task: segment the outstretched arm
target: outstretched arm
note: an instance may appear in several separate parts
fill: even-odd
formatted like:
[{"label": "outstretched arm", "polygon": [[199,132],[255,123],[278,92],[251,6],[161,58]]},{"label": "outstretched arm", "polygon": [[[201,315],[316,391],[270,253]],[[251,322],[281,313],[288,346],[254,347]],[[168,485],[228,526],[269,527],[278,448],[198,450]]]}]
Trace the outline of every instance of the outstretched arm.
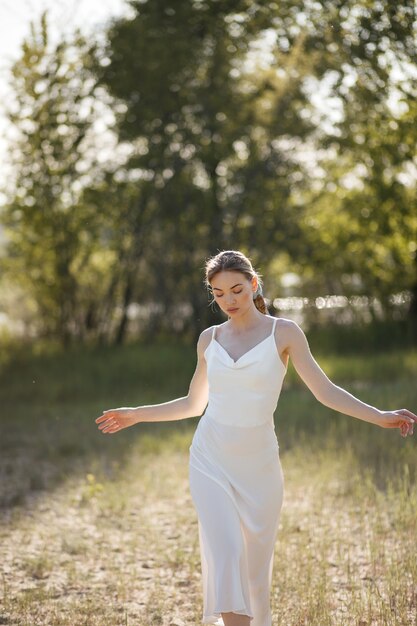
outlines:
[{"label": "outstretched arm", "polygon": [[287,342],[287,351],[297,372],[316,398],[323,404],[337,411],[372,423],[382,427],[391,428],[400,428],[402,435],[413,434],[413,425],[417,420],[417,416],[406,409],[402,409],[395,411],[383,411],[363,402],[342,388],[336,385],[331,381],[320,367],[311,353],[307,339],[301,328],[293,321],[287,320],[286,338]]},{"label": "outstretched arm", "polygon": [[197,365],[189,386],[188,395],[160,404],[139,406],[135,408],[127,407],[103,411],[102,415],[95,420],[102,432],[113,433],[140,422],[170,421],[189,418],[201,415],[207,405],[208,397],[208,386],[206,366],[204,355],[204,349],[207,343],[206,330],[199,337],[197,345]]}]

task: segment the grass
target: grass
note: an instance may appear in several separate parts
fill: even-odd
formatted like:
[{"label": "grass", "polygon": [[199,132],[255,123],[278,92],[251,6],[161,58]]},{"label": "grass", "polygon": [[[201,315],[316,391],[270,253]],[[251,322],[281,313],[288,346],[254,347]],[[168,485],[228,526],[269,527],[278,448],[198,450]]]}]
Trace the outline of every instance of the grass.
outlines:
[{"label": "grass", "polygon": [[[197,523],[188,488],[188,449],[198,419],[156,424],[144,424],[109,437],[99,432],[93,420],[105,408],[161,402],[186,394],[195,363],[195,350],[174,345],[70,350],[65,354],[47,346],[27,346],[3,353],[0,363],[0,396],[2,435],[0,442],[0,559],[2,575],[0,594],[0,624],[24,626],[164,626],[200,623],[202,601]],[[285,496],[276,548],[272,594],[273,626],[410,626],[417,623],[417,482],[416,439],[402,439],[397,431],[385,430],[330,410],[318,403],[290,366],[275,417],[285,481]],[[365,401],[384,409],[417,408],[417,350],[397,350],[381,353],[342,356],[314,351],[316,358],[331,379]]]}]

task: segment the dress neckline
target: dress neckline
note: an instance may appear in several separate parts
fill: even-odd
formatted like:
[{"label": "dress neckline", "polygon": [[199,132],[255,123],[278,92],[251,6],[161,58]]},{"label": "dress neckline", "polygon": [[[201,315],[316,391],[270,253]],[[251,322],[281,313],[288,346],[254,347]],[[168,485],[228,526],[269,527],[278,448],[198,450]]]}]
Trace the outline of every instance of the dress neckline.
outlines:
[{"label": "dress neckline", "polygon": [[229,358],[234,364],[236,364],[243,358],[248,354],[257,348],[262,344],[269,339],[274,336],[272,332],[270,335],[269,335],[247,351],[237,359],[235,360],[233,359],[227,351],[218,341],[215,337],[213,339],[217,344]]},{"label": "dress neckline", "polygon": [[255,350],[267,341],[272,338],[274,341],[274,345],[277,356],[280,363],[283,367],[286,372],[287,368],[283,362],[276,348],[275,339],[275,331],[277,320],[276,316],[273,320],[271,332],[266,337],[244,353],[238,359],[234,360],[224,347],[221,345],[215,336],[218,326],[214,326],[211,341],[209,345],[214,341],[221,349],[235,367],[242,359]]}]

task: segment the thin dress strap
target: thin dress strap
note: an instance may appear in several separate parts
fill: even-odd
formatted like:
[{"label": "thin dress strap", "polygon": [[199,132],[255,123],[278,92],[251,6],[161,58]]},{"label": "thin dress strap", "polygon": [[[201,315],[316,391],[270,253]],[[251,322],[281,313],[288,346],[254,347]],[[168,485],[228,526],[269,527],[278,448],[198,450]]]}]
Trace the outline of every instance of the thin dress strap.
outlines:
[{"label": "thin dress strap", "polygon": [[212,340],[215,339],[216,328],[218,327],[215,326],[213,327]]},{"label": "thin dress strap", "polygon": [[275,329],[277,321],[277,319],[279,318],[275,317],[272,328],[271,334],[272,336],[275,332]]}]

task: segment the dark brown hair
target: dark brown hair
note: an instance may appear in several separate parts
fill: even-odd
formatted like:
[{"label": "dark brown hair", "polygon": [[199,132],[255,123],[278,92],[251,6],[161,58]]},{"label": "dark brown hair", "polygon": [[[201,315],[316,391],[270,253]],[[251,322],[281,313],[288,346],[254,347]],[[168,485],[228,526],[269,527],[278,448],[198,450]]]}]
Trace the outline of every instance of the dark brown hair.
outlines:
[{"label": "dark brown hair", "polygon": [[249,281],[255,276],[258,278],[258,289],[254,296],[254,303],[257,309],[264,314],[268,314],[267,306],[262,294],[262,281],[260,275],[255,271],[249,258],[239,251],[231,250],[224,250],[207,260],[205,266],[205,278],[204,283],[210,292],[212,278],[220,271],[235,271],[243,273]]}]

